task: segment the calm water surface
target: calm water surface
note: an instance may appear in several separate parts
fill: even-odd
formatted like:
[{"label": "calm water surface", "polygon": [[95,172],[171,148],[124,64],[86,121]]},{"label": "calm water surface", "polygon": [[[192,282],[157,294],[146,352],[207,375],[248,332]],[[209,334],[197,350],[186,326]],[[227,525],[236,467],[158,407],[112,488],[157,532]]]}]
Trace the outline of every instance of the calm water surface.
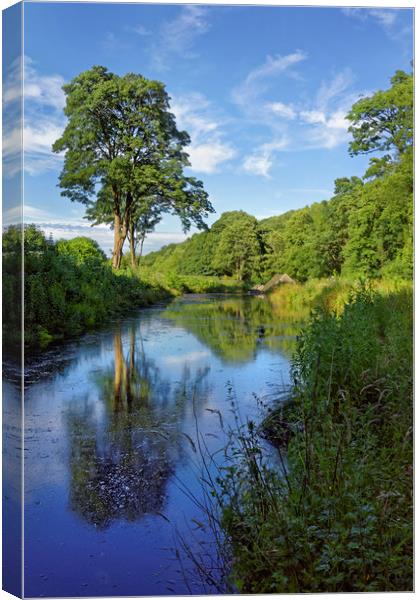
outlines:
[{"label": "calm water surface", "polygon": [[[293,342],[293,332],[278,316],[274,318],[268,299],[210,296],[189,296],[173,302],[169,306],[142,310],[134,316],[112,324],[106,329],[49,351],[28,368],[25,404],[25,597],[52,596],[160,595],[211,592],[190,570],[191,564],[179,547],[179,535],[184,536],[194,551],[212,554],[211,537],[203,524],[205,519],[189,494],[200,498],[199,455],[196,451],[198,430],[211,452],[223,446],[223,433],[220,428],[219,410],[226,428],[234,420],[227,388],[231,386],[243,417],[259,418],[255,395],[268,402],[278,397],[289,384],[289,355]],[[13,402],[13,384],[5,382],[4,402]],[[182,569],[173,549],[177,547],[181,551]]]}]

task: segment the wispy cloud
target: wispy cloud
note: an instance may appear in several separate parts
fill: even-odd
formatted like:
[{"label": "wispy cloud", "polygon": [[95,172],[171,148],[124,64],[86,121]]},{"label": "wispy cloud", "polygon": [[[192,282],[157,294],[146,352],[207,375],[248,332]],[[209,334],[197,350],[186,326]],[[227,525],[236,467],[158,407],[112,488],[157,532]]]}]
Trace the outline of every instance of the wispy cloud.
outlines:
[{"label": "wispy cloud", "polygon": [[349,137],[347,132],[349,125],[346,117],[351,107],[360,95],[350,90],[355,78],[350,69],[344,69],[329,80],[323,81],[316,95],[314,105],[298,111],[298,118],[305,127],[303,133],[302,146],[308,148],[325,148],[330,149],[347,142]]},{"label": "wispy cloud", "polygon": [[407,41],[413,34],[412,27],[406,25],[402,26],[399,18],[400,10],[398,9],[388,8],[348,7],[342,9],[342,13],[348,17],[352,18],[362,23],[374,23],[381,28],[390,39],[397,42],[402,42],[405,46]]},{"label": "wispy cloud", "polygon": [[197,172],[210,174],[218,171],[221,165],[235,157],[237,151],[229,142],[224,139],[223,119],[219,118],[211,104],[202,94],[194,93],[185,96],[174,98],[171,103],[171,110],[176,115],[178,128],[187,130],[191,139],[191,143],[187,150],[190,157],[191,169]]},{"label": "wispy cloud", "polygon": [[343,14],[349,17],[354,18],[360,21],[366,21],[370,19],[374,21],[381,26],[386,29],[390,28],[395,24],[397,17],[396,11],[392,9],[361,7],[358,8],[354,7],[346,7],[342,9]]},{"label": "wispy cloud", "polygon": [[24,59],[25,71],[25,77],[24,81],[25,89],[25,103],[35,103],[39,106],[50,108],[61,112],[65,103],[65,96],[62,87],[65,83],[64,78],[60,75],[40,75],[36,68],[33,60],[26,55]]},{"label": "wispy cloud", "polygon": [[290,141],[285,137],[284,137],[261,145],[256,151],[244,159],[243,164],[243,169],[247,172],[254,175],[258,175],[266,178],[270,178],[270,170],[273,164],[276,151],[284,150]]},{"label": "wispy cloud", "polygon": [[127,42],[126,36],[117,35],[114,31],[109,31],[105,33],[105,36],[101,43],[103,50],[110,54],[120,51],[120,52],[126,50],[130,48],[130,43]]},{"label": "wispy cloud", "polygon": [[22,121],[22,94],[23,90],[22,63],[22,58],[18,57],[3,74],[4,79],[3,90],[3,105],[4,109],[3,114],[2,144],[3,152],[3,176],[9,179],[15,176],[22,169],[22,133],[21,129]]},{"label": "wispy cloud", "polygon": [[[57,74],[47,75],[41,75],[30,57],[24,56],[24,63],[25,74],[24,79],[25,121],[23,134],[24,164],[25,171],[33,176],[59,167],[63,157],[52,152],[52,145],[62,132],[65,124],[63,109],[65,102],[65,97],[62,88],[64,81],[63,77]],[[15,128],[6,132],[4,142],[7,152],[11,151],[20,133],[19,129]],[[19,83],[17,70],[11,74],[11,79],[8,84],[7,102],[12,102]]]},{"label": "wispy cloud", "polygon": [[266,109],[271,112],[277,117],[283,118],[288,120],[293,119],[297,116],[297,114],[293,106],[289,104],[285,104],[281,102],[272,102],[266,104]]},{"label": "wispy cloud", "polygon": [[137,25],[129,27],[126,28],[140,36],[148,36],[152,35],[152,32],[148,30],[145,26],[141,24],[137,24]]},{"label": "wispy cloud", "polygon": [[245,80],[234,89],[232,95],[234,102],[243,107],[252,107],[252,103],[262,95],[270,86],[277,76],[287,71],[307,58],[307,54],[297,49],[295,52],[285,55],[267,56],[263,64],[250,71]]},{"label": "wispy cloud", "polygon": [[62,87],[65,82],[61,75],[40,75],[36,68],[34,61],[28,55],[17,59],[12,63],[8,72],[6,73],[3,96],[3,102],[5,107],[9,108],[10,104],[21,101],[22,89],[22,60],[24,68],[24,90],[25,104],[36,104],[38,108],[51,108],[55,110],[62,110],[65,103],[65,97]]},{"label": "wispy cloud", "polygon": [[[65,99],[62,87],[65,80],[59,75],[42,75],[37,72],[33,61],[25,55],[24,60],[24,88],[25,122],[23,131],[24,168],[31,176],[59,167],[63,156],[52,153],[51,147],[64,128],[64,119],[63,110]],[[3,125],[3,150],[6,169],[6,176],[13,177],[21,168],[22,133],[19,124],[19,108],[22,92],[22,71],[20,61],[15,61],[6,75],[5,82],[4,105],[7,110]]]},{"label": "wispy cloud", "polygon": [[152,59],[155,67],[159,69],[166,69],[172,56],[179,60],[179,56],[191,58],[197,55],[192,51],[195,41],[210,29],[210,23],[208,19],[208,8],[198,5],[186,5],[181,8],[177,17],[171,21],[167,21],[163,24],[159,33],[157,41],[152,48]]},{"label": "wispy cloud", "polygon": [[283,129],[288,135],[291,142],[287,148],[292,151],[322,148],[331,149],[341,144],[348,142],[349,136],[348,131],[349,123],[346,117],[352,105],[358,100],[361,95],[365,95],[369,92],[362,93],[354,91],[354,77],[352,71],[347,68],[339,72],[329,79],[321,82],[313,100],[287,105],[280,102],[273,102],[267,105],[273,114],[278,115],[282,121]]},{"label": "wispy cloud", "polygon": [[266,98],[266,94],[278,85],[279,77],[285,75],[298,75],[293,68],[303,61],[307,59],[307,54],[299,49],[288,54],[272,56],[268,55],[263,63],[251,70],[242,82],[232,90],[232,100],[242,112],[243,116],[242,122],[247,122],[251,125],[264,126],[269,130],[270,141],[259,145],[256,149],[243,159],[242,168],[245,172],[267,178],[270,177],[270,171],[275,162],[276,153],[285,149],[289,142],[287,134],[287,122],[295,119],[297,115],[295,107],[278,100],[269,102]]}]

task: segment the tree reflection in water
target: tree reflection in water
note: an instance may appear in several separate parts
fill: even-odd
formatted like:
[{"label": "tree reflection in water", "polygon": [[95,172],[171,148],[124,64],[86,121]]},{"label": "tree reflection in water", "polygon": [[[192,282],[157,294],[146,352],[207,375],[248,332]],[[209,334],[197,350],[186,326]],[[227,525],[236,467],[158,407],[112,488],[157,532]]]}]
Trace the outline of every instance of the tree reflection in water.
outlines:
[{"label": "tree reflection in water", "polygon": [[88,522],[102,528],[108,527],[113,520],[122,519],[133,521],[147,514],[159,514],[163,510],[167,483],[177,461],[181,460],[185,453],[185,438],[182,434],[183,416],[193,402],[197,411],[204,404],[210,391],[206,379],[210,368],[197,369],[194,376],[186,366],[180,382],[174,387],[160,375],[160,371],[151,360],[145,356],[141,334],[136,345],[136,329],[133,324],[129,332],[128,354],[124,353],[122,329],[116,330],[114,336],[114,364],[112,368],[102,371],[96,382],[104,404],[105,414],[103,419],[97,416],[97,405],[85,401],[83,406],[70,407],[67,416],[70,444],[70,507]]},{"label": "tree reflection in water", "polygon": [[292,355],[295,348],[297,334],[300,328],[301,322],[295,314],[289,315],[283,306],[280,311],[270,301],[267,297],[242,297],[231,298],[207,298],[206,302],[201,298],[196,302],[192,299],[182,299],[170,305],[164,312],[164,316],[191,332],[202,342],[211,348],[213,352],[223,360],[234,363],[247,362],[253,359],[260,349],[266,349],[283,354],[288,357]]}]

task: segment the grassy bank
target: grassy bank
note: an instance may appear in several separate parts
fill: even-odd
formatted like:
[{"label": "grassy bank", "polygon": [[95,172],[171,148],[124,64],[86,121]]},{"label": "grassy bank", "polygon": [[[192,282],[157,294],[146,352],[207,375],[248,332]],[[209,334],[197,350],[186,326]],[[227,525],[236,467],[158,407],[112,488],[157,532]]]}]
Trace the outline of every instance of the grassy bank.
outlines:
[{"label": "grassy bank", "polygon": [[174,295],[190,293],[242,293],[245,289],[245,285],[230,277],[221,277],[198,275],[180,275],[173,272],[155,272],[154,269],[143,266],[138,269],[134,269],[127,268],[129,272],[143,281],[148,282],[153,285],[157,285],[169,291]]},{"label": "grassy bank", "polygon": [[[270,436],[279,442],[280,467],[276,468],[266,466],[260,438],[254,424],[248,422],[235,436],[231,465],[221,478],[222,524],[230,540],[233,554],[233,584],[243,593],[297,592],[392,591],[412,590],[412,294],[407,285],[377,283],[372,290],[363,285],[357,292],[345,292],[320,281],[306,286],[303,294],[317,299],[318,307],[299,339],[292,369],[294,383],[292,403],[285,411],[278,410],[270,415]],[[291,296],[299,292],[298,286],[276,292],[277,302],[292,302]],[[322,308],[325,299],[339,303],[336,312]],[[287,468],[281,469],[285,456],[281,447],[288,441]],[[338,301],[342,294],[347,296],[343,302]]]}]

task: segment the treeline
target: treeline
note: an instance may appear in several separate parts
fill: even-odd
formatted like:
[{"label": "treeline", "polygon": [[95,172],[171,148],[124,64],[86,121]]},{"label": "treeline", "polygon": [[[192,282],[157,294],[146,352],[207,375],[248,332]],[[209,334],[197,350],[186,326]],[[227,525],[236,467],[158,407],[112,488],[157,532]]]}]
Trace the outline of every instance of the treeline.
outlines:
[{"label": "treeline", "polygon": [[[26,347],[45,347],[53,340],[79,334],[100,325],[110,317],[117,317],[138,306],[144,306],[169,295],[168,290],[156,284],[147,283],[125,272],[115,273],[103,252],[95,241],[85,237],[56,241],[49,239],[34,225],[26,225],[24,231],[24,342]],[[21,254],[22,232],[20,227],[10,226],[3,235],[3,321],[5,349],[9,352],[19,351],[21,326]]]},{"label": "treeline", "polygon": [[260,221],[242,211],[225,212],[209,231],[196,234],[181,244],[172,244],[144,257],[141,264],[157,271],[196,275],[231,276],[254,283],[264,282],[276,273],[284,272],[301,281],[331,275],[411,278],[413,266],[413,151],[412,147],[413,87],[413,76],[400,71],[391,80],[391,88],[356,102],[348,116],[353,140],[350,145],[351,155],[377,152],[363,178],[345,177],[336,180],[334,194],[331,199]]}]

